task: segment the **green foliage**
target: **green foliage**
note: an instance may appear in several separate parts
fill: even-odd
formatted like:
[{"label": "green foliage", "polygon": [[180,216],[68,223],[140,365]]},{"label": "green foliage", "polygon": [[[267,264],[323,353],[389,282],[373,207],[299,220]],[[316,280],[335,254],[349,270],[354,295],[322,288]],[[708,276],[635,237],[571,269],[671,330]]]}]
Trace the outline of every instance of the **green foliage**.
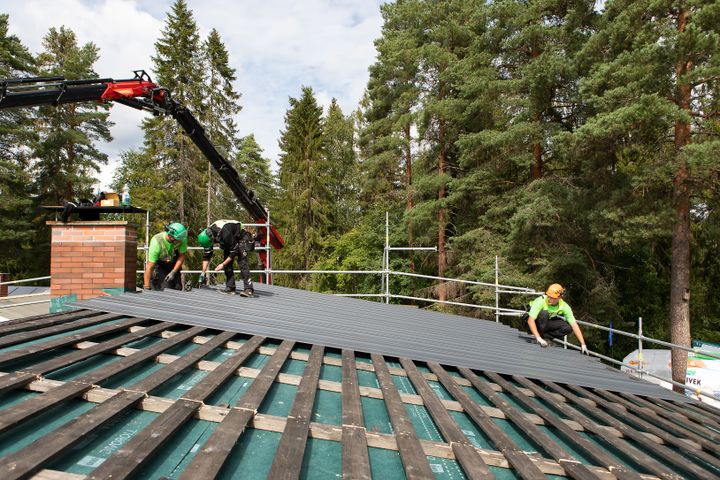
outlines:
[{"label": "green foliage", "polygon": [[302,96],[298,99],[290,97],[290,108],[285,115],[285,130],[281,133],[280,146],[282,150],[279,173],[280,197],[278,203],[281,214],[279,220],[288,244],[277,257],[278,265],[306,270],[310,268],[318,257],[323,240],[329,231],[331,193],[328,187],[328,167],[324,149],[324,122],[322,116],[322,109],[317,103],[311,87],[302,87]]},{"label": "green foliage", "polygon": [[[31,162],[29,151],[35,137],[31,128],[32,120],[31,111],[23,109],[0,110],[0,196],[2,200],[0,204],[0,271],[12,273],[22,277],[32,273],[36,265],[32,260],[32,241],[36,231],[36,225],[32,221],[37,202],[32,195],[32,173],[30,168]],[[34,73],[35,61],[27,49],[15,35],[8,35],[9,20],[8,15],[0,14],[0,78],[8,78],[26,76]]]}]

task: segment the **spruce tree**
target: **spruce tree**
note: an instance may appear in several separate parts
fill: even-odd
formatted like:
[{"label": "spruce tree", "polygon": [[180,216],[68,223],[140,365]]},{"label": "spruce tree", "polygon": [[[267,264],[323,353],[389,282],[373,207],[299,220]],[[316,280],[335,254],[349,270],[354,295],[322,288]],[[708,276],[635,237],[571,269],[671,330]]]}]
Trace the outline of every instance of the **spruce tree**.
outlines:
[{"label": "spruce tree", "polygon": [[310,269],[318,256],[323,239],[328,233],[331,198],[328,186],[328,169],[324,149],[322,108],[318,105],[311,87],[303,87],[300,98],[290,98],[290,107],[285,116],[285,130],[281,133],[280,146],[281,150],[279,176],[280,196],[279,201],[283,231],[287,238],[287,245],[278,256],[279,263],[284,266],[305,269]]},{"label": "spruce tree", "polygon": [[270,160],[263,156],[263,151],[257,142],[253,134],[243,137],[239,140],[234,165],[246,186],[254,191],[262,204],[269,207],[276,195],[276,189],[275,180],[270,169]]},{"label": "spruce tree", "polygon": [[[0,195],[3,199],[0,203],[0,271],[25,275],[33,270],[33,256],[26,255],[32,248],[32,238],[36,229],[32,222],[34,201],[32,194],[29,149],[34,137],[31,127],[32,113],[29,109],[1,109],[0,114]],[[34,59],[28,50],[15,35],[8,35],[9,17],[5,14],[0,14],[0,51],[4,54],[0,55],[0,78],[14,78],[33,75],[34,71]],[[41,271],[46,272],[45,265]]]},{"label": "spruce tree", "polygon": [[[206,95],[204,101],[205,108],[202,113],[202,120],[208,137],[222,156],[231,161],[235,152],[237,139],[237,128],[233,117],[240,112],[241,108],[238,102],[240,95],[234,91],[233,83],[235,79],[235,69],[230,67],[228,52],[217,30],[213,28],[202,46],[203,50],[206,82]],[[227,206],[231,204],[236,208],[236,202],[232,193],[213,171],[211,166],[208,162],[207,169],[207,201],[206,206],[207,224],[211,224],[214,215],[226,216]]]},{"label": "spruce tree", "polygon": [[355,185],[358,179],[357,174],[357,161],[354,149],[353,126],[352,118],[345,117],[337,102],[333,97],[325,119],[324,136],[324,148],[328,169],[327,173],[329,182],[328,187],[332,204],[330,206],[330,221],[333,235],[339,236],[346,232],[355,224],[359,210]]},{"label": "spruce tree", "polygon": [[[157,213],[169,220],[177,220],[192,226],[205,224],[204,194],[202,187],[207,167],[202,155],[182,131],[174,119],[166,117],[157,117],[143,121],[145,133],[145,151],[155,163],[155,168],[165,173],[164,181],[156,188],[169,190],[168,204],[154,206]],[[197,26],[192,13],[184,0],[175,0],[167,17],[160,38],[155,44],[155,54],[153,58],[156,83],[168,89],[175,100],[192,111],[198,118],[202,117],[204,90],[201,44]]]}]

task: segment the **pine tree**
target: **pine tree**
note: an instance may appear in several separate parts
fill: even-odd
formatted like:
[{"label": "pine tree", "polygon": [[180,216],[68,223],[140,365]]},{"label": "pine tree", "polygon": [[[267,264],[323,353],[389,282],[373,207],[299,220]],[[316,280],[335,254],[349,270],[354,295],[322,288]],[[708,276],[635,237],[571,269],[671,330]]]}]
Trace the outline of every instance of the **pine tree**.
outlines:
[{"label": "pine tree", "polygon": [[329,206],[331,202],[328,186],[327,165],[324,148],[322,109],[318,104],[310,87],[303,87],[300,99],[290,97],[290,107],[285,116],[285,129],[281,134],[280,145],[281,151],[279,175],[281,224],[287,238],[287,247],[281,251],[277,261],[282,265],[309,270],[319,254],[322,242],[329,230]]},{"label": "pine tree", "polygon": [[[674,343],[690,347],[690,288],[691,230],[693,222],[703,222],[703,216],[693,218],[693,210],[701,205],[703,194],[718,175],[717,156],[720,146],[717,139],[718,91],[717,73],[720,66],[720,13],[713,2],[680,1],[607,1],[602,27],[589,43],[584,53],[592,66],[582,85],[597,113],[581,130],[581,139],[589,148],[604,149],[607,169],[622,176],[630,175],[629,196],[620,198],[613,215],[622,226],[620,230],[631,234],[635,224],[671,238],[670,309],[670,339]],[[686,352],[674,349],[672,353],[673,380],[684,383],[687,360]],[[648,204],[652,202],[651,215],[630,208]]]},{"label": "pine tree", "polygon": [[[107,156],[96,148],[95,141],[111,141],[108,117],[107,106],[90,103],[73,103],[56,106],[41,106],[38,113],[38,126],[39,138],[34,147],[36,177],[35,181],[40,198],[55,205],[61,205],[64,200],[92,197],[92,186],[95,182],[94,174],[99,171],[99,165],[107,163]],[[92,67],[100,55],[97,48],[92,42],[78,47],[75,33],[64,27],[59,29],[51,28],[43,39],[44,51],[36,58],[40,72],[44,76],[63,76],[69,80],[98,78]]]},{"label": "pine tree", "polygon": [[[26,254],[30,250],[35,228],[32,222],[34,201],[32,196],[29,151],[34,136],[31,127],[31,111],[27,109],[2,110],[0,112],[0,195],[3,199],[0,203],[0,271],[15,273],[26,274],[33,270],[33,257]],[[11,78],[28,76],[34,73],[34,59],[28,50],[15,35],[8,35],[9,17],[5,14],[0,14],[0,62],[0,78]]]},{"label": "pine tree", "polygon": [[[178,220],[189,225],[203,225],[206,220],[202,187],[207,167],[202,155],[182,131],[175,120],[165,117],[157,117],[143,121],[145,133],[145,152],[155,163],[154,168],[165,173],[164,182],[156,187],[172,191],[172,197],[167,205],[154,205],[156,212],[169,220]],[[176,0],[167,16],[161,37],[155,44],[156,53],[153,57],[156,83],[168,89],[175,100],[192,111],[198,118],[202,118],[204,89],[201,46],[198,28],[191,11],[184,0]]]},{"label": "pine tree", "polygon": [[[236,147],[237,127],[233,117],[240,112],[241,108],[238,102],[240,95],[234,91],[233,83],[236,78],[234,69],[230,67],[228,52],[217,30],[213,28],[203,44],[204,63],[207,79],[205,105],[202,118],[208,137],[222,156],[231,161]],[[212,223],[213,215],[226,216],[228,212],[223,213],[231,203],[236,208],[236,204],[233,194],[218,178],[214,173],[210,164],[207,165],[207,224]]]}]

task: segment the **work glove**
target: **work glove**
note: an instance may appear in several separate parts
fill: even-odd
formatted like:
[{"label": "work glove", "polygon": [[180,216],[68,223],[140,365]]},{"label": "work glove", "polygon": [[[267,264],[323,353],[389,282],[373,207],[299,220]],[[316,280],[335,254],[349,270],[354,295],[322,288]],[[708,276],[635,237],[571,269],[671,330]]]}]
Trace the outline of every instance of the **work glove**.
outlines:
[{"label": "work glove", "polygon": [[201,285],[205,285],[206,283],[206,275],[205,273],[201,273],[199,277],[199,284]]},{"label": "work glove", "polygon": [[539,345],[544,348],[548,346],[548,342],[542,338],[540,337],[536,337],[536,339]]},{"label": "work glove", "polygon": [[581,344],[581,352],[582,354],[589,355],[589,352],[587,346],[585,344]]},{"label": "work glove", "polygon": [[174,280],[176,276],[177,272],[173,270],[165,277],[164,281],[170,283],[172,283]]}]

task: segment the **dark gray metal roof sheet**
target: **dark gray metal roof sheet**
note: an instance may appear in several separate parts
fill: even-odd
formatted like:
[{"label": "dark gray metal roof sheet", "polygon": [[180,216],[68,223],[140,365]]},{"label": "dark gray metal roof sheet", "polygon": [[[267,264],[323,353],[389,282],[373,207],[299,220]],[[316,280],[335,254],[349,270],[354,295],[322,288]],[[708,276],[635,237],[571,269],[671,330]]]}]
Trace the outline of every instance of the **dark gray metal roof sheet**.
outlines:
[{"label": "dark gray metal roof sheet", "polygon": [[635,379],[575,351],[558,348],[543,348],[527,342],[516,330],[496,322],[411,308],[275,286],[255,284],[257,299],[223,294],[211,288],[182,292],[175,291],[128,293],[118,296],[96,298],[74,304],[84,308],[256,335],[397,357],[401,357],[505,374],[668,399],[681,400],[685,397],[645,381]]}]

